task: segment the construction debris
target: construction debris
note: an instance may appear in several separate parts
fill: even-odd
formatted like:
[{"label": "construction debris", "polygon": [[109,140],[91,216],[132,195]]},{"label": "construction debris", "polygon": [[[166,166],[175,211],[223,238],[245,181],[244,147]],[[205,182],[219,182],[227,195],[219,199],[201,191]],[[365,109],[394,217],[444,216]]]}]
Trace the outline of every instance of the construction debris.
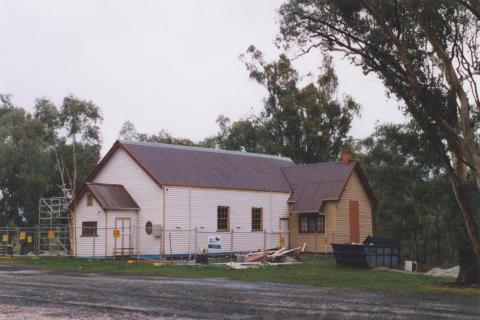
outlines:
[{"label": "construction debris", "polygon": [[229,267],[235,269],[243,269],[251,267],[257,267],[263,264],[274,265],[278,265],[297,264],[302,262],[299,257],[299,253],[303,252],[306,247],[306,243],[301,247],[291,249],[281,248],[279,247],[268,249],[264,251],[258,251],[252,252],[245,254],[236,256],[236,262],[232,262],[225,264]]},{"label": "construction debris", "polygon": [[425,275],[436,276],[441,276],[458,277],[459,271],[459,266],[457,266],[447,269],[438,268],[434,268],[429,271],[425,273]]},{"label": "construction debris", "polygon": [[257,267],[261,265],[261,263],[244,263],[230,262],[225,264],[228,267],[234,269],[245,269],[255,267]]},{"label": "construction debris", "polygon": [[234,269],[239,269],[256,268],[267,265],[270,266],[274,266],[291,265],[300,264],[303,262],[297,261],[293,262],[286,262],[276,263],[268,262],[264,263],[260,262],[245,262],[243,263],[233,262],[223,263],[228,267]]}]

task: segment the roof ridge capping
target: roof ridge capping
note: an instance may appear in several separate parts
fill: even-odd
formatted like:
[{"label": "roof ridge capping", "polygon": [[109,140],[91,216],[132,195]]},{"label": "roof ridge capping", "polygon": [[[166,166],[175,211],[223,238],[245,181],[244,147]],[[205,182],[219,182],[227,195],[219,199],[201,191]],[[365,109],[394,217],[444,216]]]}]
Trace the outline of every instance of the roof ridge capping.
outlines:
[{"label": "roof ridge capping", "polygon": [[297,164],[296,167],[307,167],[311,166],[330,165],[334,164],[337,165],[350,165],[355,163],[359,164],[359,161],[354,159],[346,163],[344,162],[332,160],[333,161],[317,162],[311,163]]},{"label": "roof ridge capping", "polygon": [[253,153],[242,151],[238,151],[218,149],[208,148],[204,147],[190,146],[170,144],[151,142],[143,142],[127,140],[119,140],[120,143],[128,145],[135,145],[152,147],[165,148],[184,150],[198,151],[203,152],[217,153],[226,154],[246,156],[263,158],[280,160],[289,162],[293,163],[292,159],[288,157],[279,156],[257,153]]}]

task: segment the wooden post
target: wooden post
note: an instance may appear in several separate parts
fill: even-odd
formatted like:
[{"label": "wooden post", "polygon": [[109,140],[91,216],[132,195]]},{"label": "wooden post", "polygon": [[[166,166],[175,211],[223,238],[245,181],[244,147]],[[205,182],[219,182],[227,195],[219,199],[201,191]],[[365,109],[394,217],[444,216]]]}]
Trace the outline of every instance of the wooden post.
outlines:
[{"label": "wooden post", "polygon": [[230,234],[230,246],[231,244],[230,249],[231,249],[230,256],[230,262],[234,261],[233,260],[233,229],[231,229]]},{"label": "wooden post", "polygon": [[[264,237],[263,242],[263,251],[265,254],[266,248],[266,244],[267,238],[266,240],[267,234],[267,232],[265,228],[263,232]],[[263,263],[267,262],[266,261],[266,255],[264,254],[263,259]]]},{"label": "wooden post", "polygon": [[194,258],[196,259],[197,254],[198,250],[198,229],[196,226],[194,229],[195,233],[195,237],[194,244],[195,244],[194,251]]}]

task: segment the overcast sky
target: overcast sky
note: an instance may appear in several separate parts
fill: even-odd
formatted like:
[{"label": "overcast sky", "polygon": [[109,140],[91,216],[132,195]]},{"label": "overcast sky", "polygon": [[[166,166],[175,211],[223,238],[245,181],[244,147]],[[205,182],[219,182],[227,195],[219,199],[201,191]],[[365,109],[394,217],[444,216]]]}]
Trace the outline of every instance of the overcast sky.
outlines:
[{"label": "overcast sky", "polygon": [[[217,132],[216,118],[219,113],[235,119],[261,110],[265,91],[248,78],[248,74],[239,57],[251,43],[264,52],[269,60],[274,59],[279,53],[274,44],[278,29],[276,10],[283,1],[240,0],[236,1],[118,1],[85,1],[17,1],[0,0],[0,93],[13,95],[13,102],[31,111],[35,97],[48,97],[59,105],[63,97],[69,94],[93,101],[102,109],[105,120],[101,127],[105,152],[115,140],[124,121],[131,120],[140,132],[154,133],[164,129],[176,136],[199,140]],[[347,61],[336,59],[335,66],[339,77],[341,92],[351,94],[362,106],[362,117],[355,120],[351,133],[356,138],[363,138],[372,132],[376,122],[402,122],[403,118],[394,101],[387,101],[382,83],[373,76],[364,76],[359,69],[349,65]],[[304,74],[318,69],[322,59],[318,51],[296,60],[295,65]]]}]

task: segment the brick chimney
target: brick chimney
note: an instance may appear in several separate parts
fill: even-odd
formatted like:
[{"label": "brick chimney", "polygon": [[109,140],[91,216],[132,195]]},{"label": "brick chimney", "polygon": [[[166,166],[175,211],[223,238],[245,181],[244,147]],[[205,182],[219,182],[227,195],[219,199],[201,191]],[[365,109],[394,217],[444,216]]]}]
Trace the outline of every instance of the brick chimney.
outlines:
[{"label": "brick chimney", "polygon": [[351,152],[349,148],[348,147],[344,147],[342,151],[341,158],[341,162],[343,163],[347,163],[353,160],[353,157]]}]

